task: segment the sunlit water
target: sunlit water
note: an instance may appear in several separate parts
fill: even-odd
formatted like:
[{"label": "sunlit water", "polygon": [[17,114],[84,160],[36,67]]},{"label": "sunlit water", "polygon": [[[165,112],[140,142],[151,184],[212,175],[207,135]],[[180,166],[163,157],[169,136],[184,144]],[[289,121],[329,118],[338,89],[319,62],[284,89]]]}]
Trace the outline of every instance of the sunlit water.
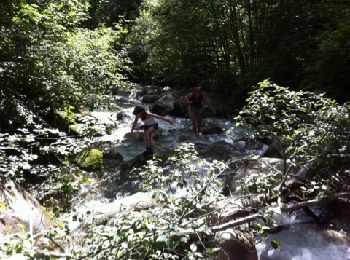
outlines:
[{"label": "sunlit water", "polygon": [[[268,236],[256,245],[260,260],[267,260],[271,259],[276,260],[346,260],[350,259],[350,245],[338,237],[340,236],[328,237],[325,234],[327,227],[319,227],[315,224],[301,224],[313,221],[300,210],[286,216],[281,215],[279,220],[277,220],[278,225],[286,225],[286,229],[280,232]],[[271,240],[278,240],[281,246],[277,249],[274,249],[271,245]],[[339,237],[345,237],[347,233],[341,230],[335,232],[341,236]]]},{"label": "sunlit water", "polygon": [[[259,259],[264,260],[270,259],[279,260],[333,260],[350,259],[350,251],[349,246],[333,241],[331,241],[322,235],[314,225],[291,225],[289,228],[274,235],[269,236],[261,242],[257,244]],[[191,123],[189,119],[185,118],[173,118],[172,119],[176,120],[176,124],[172,125],[158,120],[160,129],[157,137],[153,143],[156,154],[161,154],[166,151],[174,150],[179,143],[184,142],[188,142],[203,146],[222,141],[233,146],[239,146],[242,156],[252,154],[261,155],[267,147],[254,144],[250,145],[242,140],[243,135],[252,135],[247,130],[239,129],[233,127],[234,122],[226,119],[210,118],[204,119],[203,126],[220,126],[224,131],[222,134],[202,135],[196,138],[191,131]],[[124,161],[130,160],[145,150],[145,146],[142,137],[142,129],[140,134],[134,134],[140,138],[125,138],[125,135],[130,132],[131,125],[134,119],[132,112],[134,105],[143,105],[146,109],[150,104],[143,104],[134,99],[134,92],[130,98],[119,97],[115,97],[119,107],[123,108],[123,118],[118,120],[115,111],[97,110],[92,113],[100,122],[109,126],[112,128],[111,134],[96,138],[95,142],[105,144],[104,148],[110,151],[112,150],[119,153],[123,156]],[[129,204],[136,200],[140,199],[140,195],[134,194],[132,190],[128,190],[129,185],[113,183],[113,179],[117,171],[117,166],[112,163],[104,166],[105,175],[110,176],[109,183],[107,181],[105,189],[109,190],[108,196],[102,193],[97,196],[86,197],[75,205],[76,214],[86,214],[86,212],[94,212],[91,214],[108,213],[109,209],[117,207],[124,203]],[[294,223],[300,221],[296,216],[290,216],[282,218],[281,223]],[[271,239],[276,239],[281,242],[281,246],[278,250],[271,247]],[[71,228],[74,229],[79,223],[69,220]]]}]

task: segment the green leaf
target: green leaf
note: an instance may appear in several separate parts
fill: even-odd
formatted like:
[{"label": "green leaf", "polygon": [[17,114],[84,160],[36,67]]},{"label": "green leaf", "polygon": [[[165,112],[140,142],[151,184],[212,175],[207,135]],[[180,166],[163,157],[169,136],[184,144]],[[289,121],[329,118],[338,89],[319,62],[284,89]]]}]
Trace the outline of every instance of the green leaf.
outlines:
[{"label": "green leaf", "polygon": [[280,241],[275,239],[271,240],[271,245],[274,249],[278,249],[280,246]]}]

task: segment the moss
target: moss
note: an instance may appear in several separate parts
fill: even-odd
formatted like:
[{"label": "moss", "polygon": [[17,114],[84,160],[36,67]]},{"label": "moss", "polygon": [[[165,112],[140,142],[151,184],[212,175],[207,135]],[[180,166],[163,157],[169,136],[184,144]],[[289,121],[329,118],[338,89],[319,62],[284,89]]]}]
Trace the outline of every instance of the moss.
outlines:
[{"label": "moss", "polygon": [[83,151],[77,156],[75,161],[78,165],[80,167],[87,170],[93,170],[100,169],[102,164],[103,154],[103,152],[97,149],[88,149]]}]

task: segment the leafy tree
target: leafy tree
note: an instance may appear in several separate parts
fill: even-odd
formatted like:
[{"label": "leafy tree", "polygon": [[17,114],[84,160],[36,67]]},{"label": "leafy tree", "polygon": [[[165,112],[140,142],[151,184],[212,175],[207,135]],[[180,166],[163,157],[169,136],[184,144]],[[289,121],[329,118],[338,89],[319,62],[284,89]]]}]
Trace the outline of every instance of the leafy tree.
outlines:
[{"label": "leafy tree", "polygon": [[117,0],[119,1],[113,0],[90,0],[89,14],[90,16],[89,20],[85,23],[90,27],[95,28],[99,26],[99,24],[103,24],[106,26],[110,27],[121,22],[126,23],[131,20],[135,20],[139,13],[139,7],[141,3],[141,0]]},{"label": "leafy tree", "polygon": [[[242,101],[250,85],[269,77],[289,85],[295,89],[319,89],[331,93],[333,97],[341,97],[336,93],[344,89],[347,79],[349,48],[345,32],[348,31],[349,5],[346,1],[319,1],[305,0],[301,1],[293,0],[284,1],[278,0],[249,1],[245,0],[229,1],[225,0],[215,1],[189,1],[178,0],[160,1],[144,1],[141,7],[142,11],[133,28],[130,39],[130,53],[136,67],[139,80],[170,83],[174,85],[191,86],[202,80],[206,81],[226,97],[232,95],[238,102]],[[342,101],[346,100],[349,96],[342,95]]]},{"label": "leafy tree", "polygon": [[5,86],[3,94],[8,95],[12,94],[23,99],[33,101],[46,107],[62,108],[67,104],[74,105],[84,104],[92,94],[97,97],[116,87],[123,85],[124,73],[127,69],[128,60],[125,53],[117,43],[120,35],[118,31],[106,28],[100,28],[93,30],[81,28],[82,23],[88,18],[87,13],[89,5],[88,1],[78,1],[72,0],[63,2],[53,0],[49,1],[32,1],[32,3],[19,3],[11,14],[13,18],[8,18],[7,26],[3,27],[0,47],[3,54],[1,61],[1,78]]},{"label": "leafy tree", "polygon": [[[276,136],[280,141],[284,149],[283,153],[288,164],[298,170],[304,167],[310,167],[311,162],[316,172],[311,175],[312,170],[309,173],[309,179],[313,180],[318,192],[326,195],[336,191],[348,191],[347,187],[342,184],[348,183],[347,174],[347,170],[349,166],[347,157],[350,151],[349,135],[350,123],[349,113],[350,106],[347,104],[339,105],[333,100],[324,97],[324,95],[303,91],[292,91],[285,87],[281,87],[266,80],[251,92],[246,105],[237,117],[239,124],[256,127],[270,125],[259,133],[263,136]],[[285,166],[284,174],[286,178],[289,171]],[[315,192],[314,188],[311,193]]]}]

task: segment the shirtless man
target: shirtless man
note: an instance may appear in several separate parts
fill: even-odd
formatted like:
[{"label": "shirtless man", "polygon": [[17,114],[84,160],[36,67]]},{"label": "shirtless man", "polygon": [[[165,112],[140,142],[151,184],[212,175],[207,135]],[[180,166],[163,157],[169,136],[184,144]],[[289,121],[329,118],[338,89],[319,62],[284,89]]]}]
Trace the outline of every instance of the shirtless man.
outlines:
[{"label": "shirtless man", "polygon": [[194,87],[196,88],[191,88],[188,93],[185,97],[185,99],[189,106],[188,110],[189,114],[192,124],[192,130],[195,135],[198,136],[201,130],[202,111],[203,109],[203,102],[205,98],[203,94],[202,95],[201,87]]}]

